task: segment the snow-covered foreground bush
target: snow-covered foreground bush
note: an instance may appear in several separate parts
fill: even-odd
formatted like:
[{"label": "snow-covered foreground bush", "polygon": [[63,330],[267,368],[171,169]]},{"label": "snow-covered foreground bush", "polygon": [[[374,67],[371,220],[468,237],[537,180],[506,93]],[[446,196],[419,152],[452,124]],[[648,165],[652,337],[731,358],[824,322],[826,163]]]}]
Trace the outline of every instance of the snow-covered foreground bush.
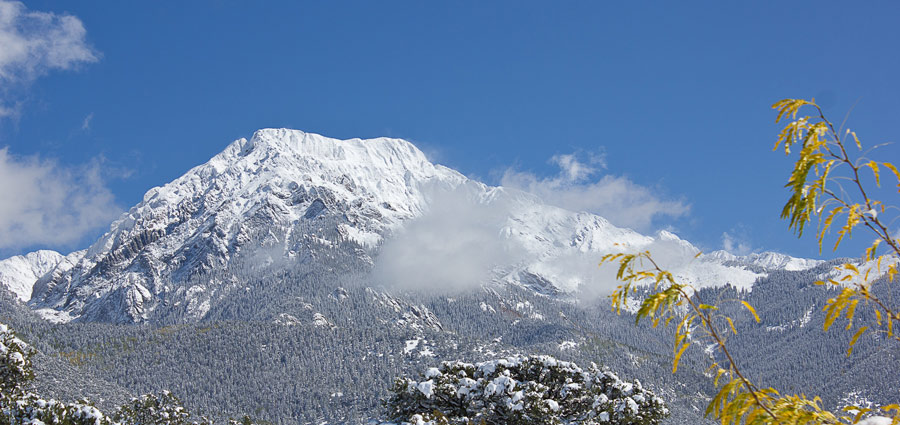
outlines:
[{"label": "snow-covered foreground bush", "polygon": [[548,356],[519,356],[473,364],[458,362],[443,362],[439,368],[429,368],[418,381],[399,377],[394,384],[392,397],[385,402],[388,412],[389,420],[417,425],[434,424],[510,424],[627,424],[642,425],[657,424],[669,414],[663,401],[636,381],[624,382],[611,372],[593,365],[586,371],[574,363],[564,362]]},{"label": "snow-covered foreground bush", "polygon": [[33,378],[31,359],[31,351],[25,343],[18,339],[12,331],[4,324],[0,323],[0,393],[4,398],[20,391],[23,387],[24,383]]},{"label": "snow-covered foreground bush", "polygon": [[[46,400],[26,390],[26,385],[34,376],[31,359],[35,351],[17,337],[5,324],[0,323],[0,425],[26,424],[37,425],[51,424],[56,425],[212,425],[204,416],[194,421],[175,396],[168,392],[164,392],[160,395],[144,395],[119,408],[112,417],[104,415],[101,411],[86,401],[75,403],[65,403],[53,400]],[[246,417],[242,424],[250,424],[250,420]],[[235,420],[229,424],[238,424]]]},{"label": "snow-covered foreground bush", "polygon": [[34,351],[16,336],[5,324],[0,323],[0,425],[21,424],[103,425],[112,423],[99,410],[88,403],[63,403],[52,400],[45,400],[36,395],[26,391],[26,384],[34,377],[31,360]]},{"label": "snow-covered foreground bush", "polygon": [[211,425],[211,421],[206,418],[202,417],[197,420],[191,420],[191,414],[184,408],[176,397],[167,390],[159,395],[148,394],[134,399],[120,408],[113,417],[114,421],[121,425],[189,425],[193,424],[202,425]]}]

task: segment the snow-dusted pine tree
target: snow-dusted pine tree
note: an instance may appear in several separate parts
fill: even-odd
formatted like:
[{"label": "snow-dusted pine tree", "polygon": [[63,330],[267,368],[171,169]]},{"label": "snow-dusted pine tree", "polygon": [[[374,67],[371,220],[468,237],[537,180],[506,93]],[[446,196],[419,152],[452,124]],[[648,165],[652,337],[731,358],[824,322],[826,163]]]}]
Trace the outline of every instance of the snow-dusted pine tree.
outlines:
[{"label": "snow-dusted pine tree", "polygon": [[4,398],[11,397],[22,392],[27,381],[33,379],[31,359],[32,352],[26,344],[17,338],[13,332],[4,324],[0,323],[0,393]]},{"label": "snow-dusted pine tree", "polygon": [[74,403],[63,403],[53,400],[45,400],[36,395],[26,391],[27,383],[34,377],[31,360],[33,349],[15,336],[14,332],[0,322],[0,425],[27,424],[94,425],[111,425],[110,420],[95,407],[86,402]]},{"label": "snow-dusted pine tree", "polygon": [[182,405],[179,399],[170,392],[164,391],[158,395],[148,394],[132,399],[130,403],[121,406],[113,417],[116,422],[122,425],[211,425],[210,421],[203,417],[195,420],[191,420],[191,415]]},{"label": "snow-dusted pine tree", "polygon": [[389,419],[396,422],[418,424],[548,424],[615,424],[646,425],[657,424],[668,415],[664,402],[638,382],[624,382],[608,370],[593,365],[586,371],[574,363],[564,362],[548,356],[519,356],[473,364],[458,362],[443,362],[439,368],[429,368],[418,381],[407,378],[399,378],[394,382],[393,394],[385,403]]},{"label": "snow-dusted pine tree", "polygon": [[[174,395],[167,391],[157,395],[144,395],[119,408],[112,417],[108,417],[87,401],[81,401],[77,403],[66,403],[46,399],[27,391],[27,383],[34,378],[31,359],[34,351],[31,347],[21,340],[4,324],[0,322],[0,425],[41,424],[72,425],[212,425],[211,421],[205,417],[193,418]],[[240,422],[233,420],[227,422],[231,425],[252,425],[253,421],[247,416]]]}]

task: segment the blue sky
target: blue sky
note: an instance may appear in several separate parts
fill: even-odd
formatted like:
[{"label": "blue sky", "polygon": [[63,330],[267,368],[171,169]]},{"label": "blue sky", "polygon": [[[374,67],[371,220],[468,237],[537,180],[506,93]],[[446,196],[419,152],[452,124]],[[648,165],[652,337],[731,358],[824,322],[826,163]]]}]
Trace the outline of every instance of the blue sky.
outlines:
[{"label": "blue sky", "polygon": [[[580,196],[579,208],[621,216],[616,220],[645,232],[669,228],[708,251],[728,246],[739,251],[775,250],[798,256],[817,256],[812,239],[796,240],[779,217],[790,160],[771,150],[778,130],[770,104],[784,97],[816,97],[835,121],[854,107],[848,123],[868,145],[897,140],[896,123],[900,114],[899,5],[895,2],[665,2],[298,2],[30,2],[18,5],[0,0],[7,15],[16,17],[0,35],[24,31],[30,38],[67,41],[17,58],[9,54],[13,41],[0,37],[0,161],[0,174],[8,177],[0,211],[1,254],[10,255],[45,246],[65,251],[87,246],[119,212],[140,201],[145,190],[170,181],[222,150],[229,142],[265,127],[290,127],[338,138],[390,136],[412,140],[435,161],[492,184],[505,182],[557,195],[562,204]],[[32,203],[47,213],[29,232],[13,230],[27,210],[8,207],[20,200],[52,195],[62,189],[55,204]],[[898,161],[900,148],[892,146],[880,150],[880,158]],[[860,234],[845,255],[856,255],[867,238]],[[589,198],[624,191],[633,196],[613,200]],[[629,221],[640,210],[652,212],[650,219]],[[18,184],[33,175],[33,184]]]}]

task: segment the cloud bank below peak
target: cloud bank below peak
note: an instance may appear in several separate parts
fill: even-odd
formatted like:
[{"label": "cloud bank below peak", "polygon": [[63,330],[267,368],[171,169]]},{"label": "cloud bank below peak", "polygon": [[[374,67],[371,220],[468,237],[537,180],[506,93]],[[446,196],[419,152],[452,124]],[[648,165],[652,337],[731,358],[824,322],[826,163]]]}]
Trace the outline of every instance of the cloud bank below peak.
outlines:
[{"label": "cloud bank below peak", "polygon": [[653,189],[634,182],[626,177],[600,173],[605,167],[604,158],[600,155],[588,155],[587,160],[581,160],[577,154],[554,155],[549,162],[560,168],[556,176],[542,177],[530,172],[509,168],[504,171],[501,178],[501,185],[531,193],[549,204],[573,211],[585,211],[604,217],[616,226],[630,228],[644,232],[652,230],[656,220],[667,218],[674,219],[686,216],[690,211],[690,205],[682,200],[667,199]]}]

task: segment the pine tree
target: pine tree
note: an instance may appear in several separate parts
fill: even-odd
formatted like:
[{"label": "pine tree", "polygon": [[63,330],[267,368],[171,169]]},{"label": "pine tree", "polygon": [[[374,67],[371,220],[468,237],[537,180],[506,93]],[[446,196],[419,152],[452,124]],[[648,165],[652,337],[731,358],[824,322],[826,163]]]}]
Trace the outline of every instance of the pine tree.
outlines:
[{"label": "pine tree", "polygon": [[427,369],[419,381],[400,377],[394,383],[392,396],[384,402],[390,420],[404,423],[463,424],[475,423],[521,425],[532,424],[546,425],[571,423],[590,424],[655,425],[668,415],[664,401],[637,382],[624,382],[608,369],[601,369],[593,364],[587,371],[572,363],[560,361],[550,356],[517,356],[473,364],[460,362],[443,362],[440,367]]}]

